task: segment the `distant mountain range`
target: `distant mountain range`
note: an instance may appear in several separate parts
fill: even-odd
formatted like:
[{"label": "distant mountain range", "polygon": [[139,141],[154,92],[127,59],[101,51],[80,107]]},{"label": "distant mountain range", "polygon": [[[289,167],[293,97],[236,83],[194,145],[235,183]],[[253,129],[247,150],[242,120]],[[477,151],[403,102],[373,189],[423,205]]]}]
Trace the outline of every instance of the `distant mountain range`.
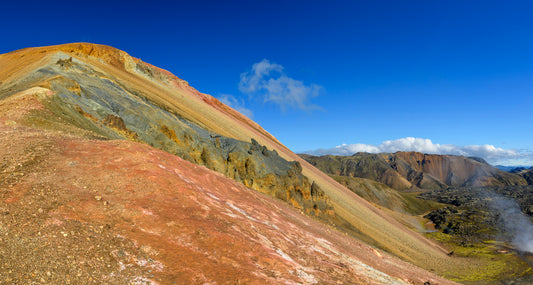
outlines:
[{"label": "distant mountain range", "polygon": [[395,189],[405,191],[418,191],[426,189],[444,189],[448,187],[477,186],[522,185],[528,184],[524,176],[519,174],[504,172],[490,165],[480,158],[449,155],[426,154],[415,152],[398,152],[394,153],[381,153],[377,154],[365,153],[357,153],[351,156],[335,156],[331,155],[317,156],[302,154],[300,156],[315,166],[329,174],[364,178],[383,183]]},{"label": "distant mountain range", "polygon": [[529,166],[509,166],[499,165],[495,165],[496,168],[503,171],[512,173],[521,170],[526,169],[533,168],[533,167]]},{"label": "distant mountain range", "polygon": [[[351,156],[313,156],[305,154],[300,155],[305,159],[360,196],[377,205],[391,210],[392,216],[403,223],[409,224],[446,243],[453,250],[450,255],[458,254],[462,256],[483,256],[495,262],[490,269],[483,270],[489,280],[508,279],[494,284],[532,284],[533,277],[527,274],[518,278],[511,272],[503,273],[511,263],[514,269],[529,270],[533,258],[528,258],[531,254],[533,222],[533,168],[514,168],[505,172],[489,165],[483,159],[450,155],[435,155],[412,152],[376,153],[358,153]],[[517,259],[507,254],[516,250],[522,257]],[[418,215],[432,222],[428,223]],[[483,284],[492,284],[485,280]]]}]

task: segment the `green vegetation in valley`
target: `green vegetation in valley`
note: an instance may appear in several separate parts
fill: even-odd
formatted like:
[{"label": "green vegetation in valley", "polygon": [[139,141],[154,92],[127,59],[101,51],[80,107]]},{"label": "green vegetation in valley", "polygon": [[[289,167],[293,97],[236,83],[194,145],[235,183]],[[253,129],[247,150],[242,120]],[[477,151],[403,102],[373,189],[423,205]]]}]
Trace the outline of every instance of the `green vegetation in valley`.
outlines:
[{"label": "green vegetation in valley", "polygon": [[417,197],[418,193],[404,193],[393,189],[382,183],[363,178],[334,175],[329,175],[335,180],[366,200],[377,205],[402,213],[414,215],[419,215],[444,207],[445,205],[437,202],[421,199]]},{"label": "green vegetation in valley", "polygon": [[471,266],[460,269],[456,269],[448,271],[444,274],[444,277],[466,284],[501,284],[497,281],[509,279],[510,280],[522,277],[527,277],[532,274],[532,269],[528,262],[528,257],[519,256],[503,243],[490,240],[475,243],[462,246],[457,243],[456,236],[440,232],[426,233],[426,236],[442,243],[447,247],[451,249],[450,254],[456,258],[470,260]]}]

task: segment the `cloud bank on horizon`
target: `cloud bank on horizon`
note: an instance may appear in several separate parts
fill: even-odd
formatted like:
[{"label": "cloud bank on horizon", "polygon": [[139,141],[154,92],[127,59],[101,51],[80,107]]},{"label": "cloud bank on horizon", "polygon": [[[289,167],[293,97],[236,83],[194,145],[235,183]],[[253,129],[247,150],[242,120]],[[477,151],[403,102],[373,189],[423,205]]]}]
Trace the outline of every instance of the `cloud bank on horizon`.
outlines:
[{"label": "cloud bank on horizon", "polygon": [[492,145],[476,145],[460,146],[449,144],[439,144],[433,143],[430,139],[407,137],[394,140],[385,141],[379,145],[361,144],[343,144],[333,148],[308,151],[303,153],[315,155],[352,155],[358,152],[379,153],[393,153],[399,151],[414,151],[424,153],[469,156],[479,157],[484,159],[491,164],[495,165],[499,164],[506,165],[533,165],[533,156],[518,151],[499,148]]},{"label": "cloud bank on horizon", "polygon": [[284,72],[283,66],[273,63],[266,59],[252,65],[251,71],[240,74],[239,90],[243,93],[251,97],[261,97],[265,103],[270,102],[276,104],[284,111],[289,107],[306,111],[311,111],[316,109],[320,109],[320,107],[311,103],[311,98],[318,96],[322,89],[321,86],[314,84],[307,85],[300,81],[287,76]]}]

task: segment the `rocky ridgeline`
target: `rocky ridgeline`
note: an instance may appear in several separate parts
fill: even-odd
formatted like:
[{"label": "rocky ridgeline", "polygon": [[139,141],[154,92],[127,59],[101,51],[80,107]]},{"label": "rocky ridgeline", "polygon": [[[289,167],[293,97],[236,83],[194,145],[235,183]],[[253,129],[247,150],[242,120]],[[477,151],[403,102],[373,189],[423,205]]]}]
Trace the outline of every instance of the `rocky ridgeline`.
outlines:
[{"label": "rocky ridgeline", "polygon": [[[176,114],[158,106],[148,100],[138,90],[131,90],[85,64],[69,57],[59,58],[55,64],[48,65],[35,71],[22,81],[20,88],[30,83],[53,90],[55,95],[46,99],[45,103],[50,111],[62,118],[63,122],[94,133],[100,138],[115,139],[126,139],[145,143],[221,173],[251,188],[278,198],[309,214],[328,219],[335,215],[328,198],[316,184],[310,182],[302,173],[301,165],[297,162],[290,162],[279,156],[277,152],[269,150],[253,139],[249,142],[240,141],[208,131]],[[162,72],[140,62],[136,67],[146,76],[156,76],[158,80],[162,80]],[[41,126],[58,128],[57,122],[44,122],[42,117],[36,116]]]},{"label": "rocky ridgeline", "polygon": [[280,157],[276,151],[272,151],[261,145],[254,139],[249,143],[211,133],[207,133],[199,128],[194,131],[184,128],[171,128],[163,124],[160,129],[166,137],[156,137],[150,142],[155,146],[195,163],[202,165],[221,173],[251,188],[274,196],[291,204],[309,214],[313,214],[317,216],[333,216],[333,211],[328,199],[317,185],[310,182],[302,173],[301,165],[297,162],[290,162]]}]

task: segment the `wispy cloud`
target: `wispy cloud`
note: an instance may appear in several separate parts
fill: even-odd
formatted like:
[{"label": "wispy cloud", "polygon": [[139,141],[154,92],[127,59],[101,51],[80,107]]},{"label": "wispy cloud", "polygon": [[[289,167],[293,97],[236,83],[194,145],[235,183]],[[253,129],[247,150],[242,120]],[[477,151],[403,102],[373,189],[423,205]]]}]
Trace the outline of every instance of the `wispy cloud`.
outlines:
[{"label": "wispy cloud", "polygon": [[228,94],[223,94],[216,98],[223,103],[234,109],[247,117],[251,119],[253,119],[253,113],[250,109],[246,108],[243,100],[242,99],[240,100],[235,97],[235,96]]},{"label": "wispy cloud", "polygon": [[379,153],[383,152],[392,153],[399,151],[414,151],[433,154],[443,154],[469,156],[480,157],[492,164],[515,165],[528,165],[533,164],[533,157],[528,154],[514,150],[498,148],[492,145],[476,145],[460,146],[449,144],[443,144],[433,143],[430,139],[407,137],[394,140],[384,141],[380,145],[358,144],[344,144],[328,149],[320,149],[312,151],[308,151],[305,153],[316,155],[324,155],[328,154],[337,155],[351,155],[358,152]]},{"label": "wispy cloud", "polygon": [[255,63],[250,71],[241,74],[239,89],[243,93],[253,97],[261,97],[264,102],[270,102],[279,105],[282,110],[286,110],[288,107],[309,111],[321,108],[311,103],[311,98],[318,96],[322,89],[321,86],[314,84],[306,85],[301,81],[288,77],[284,72],[283,66],[264,59],[261,62]]}]

